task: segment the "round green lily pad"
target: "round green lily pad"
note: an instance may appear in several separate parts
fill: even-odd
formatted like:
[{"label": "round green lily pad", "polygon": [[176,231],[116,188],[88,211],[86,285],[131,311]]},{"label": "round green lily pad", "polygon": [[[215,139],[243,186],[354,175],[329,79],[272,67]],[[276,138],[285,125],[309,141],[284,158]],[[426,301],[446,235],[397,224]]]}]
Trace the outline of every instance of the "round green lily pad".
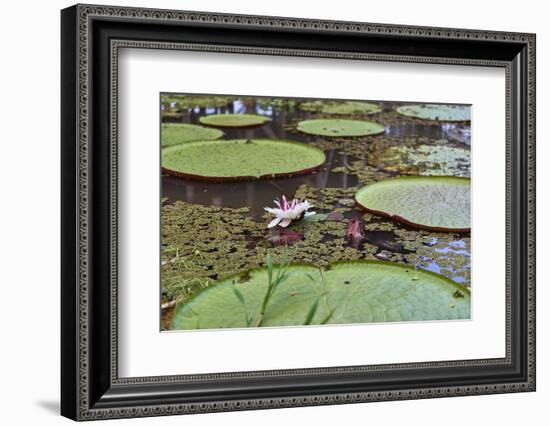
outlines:
[{"label": "round green lily pad", "polygon": [[200,117],[199,121],[201,124],[218,127],[244,127],[261,125],[269,121],[269,118],[265,116],[250,114],[217,114]]},{"label": "round green lily pad", "polygon": [[313,119],[299,122],[297,129],[304,133],[314,135],[334,137],[352,137],[372,135],[383,133],[385,129],[383,125],[373,122],[358,120],[336,119]]},{"label": "round green lily pad", "polygon": [[374,214],[385,216],[414,227],[445,232],[470,232],[470,179],[457,177],[429,176],[422,177],[410,176],[381,181],[363,187],[356,192],[355,199],[359,206]]},{"label": "round green lily pad", "polygon": [[373,114],[381,112],[382,110],[380,106],[374,103],[355,101],[308,101],[300,104],[299,108],[305,111],[319,112],[327,114],[346,115]]},{"label": "round green lily pad", "polygon": [[[349,261],[333,263],[327,271],[321,271],[313,265],[289,265],[289,277],[277,286],[267,305],[261,326],[286,326],[385,322],[470,319],[470,292],[468,288],[441,275],[400,264],[382,261]],[[268,286],[268,273],[266,268],[260,268],[222,280],[201,292],[186,303],[177,308],[172,323],[172,329],[203,329],[242,328],[256,325],[262,302]],[[276,265],[272,276],[278,274]]]},{"label": "round green lily pad", "polygon": [[169,146],[191,141],[204,140],[212,140],[217,139],[223,136],[224,132],[218,129],[205,127],[193,124],[179,123],[165,123],[161,125],[161,146]]},{"label": "round green lily pad", "polygon": [[162,152],[162,168],[165,173],[186,178],[208,180],[242,180],[278,177],[286,177],[309,173],[318,168],[326,161],[325,153],[319,148],[305,144],[291,141],[271,139],[239,139],[235,140],[218,140],[189,142],[164,148]]},{"label": "round green lily pad", "polygon": [[407,105],[398,107],[397,112],[405,116],[427,120],[446,121],[467,121],[471,120],[470,107],[462,105],[432,104],[420,104],[416,105]]}]

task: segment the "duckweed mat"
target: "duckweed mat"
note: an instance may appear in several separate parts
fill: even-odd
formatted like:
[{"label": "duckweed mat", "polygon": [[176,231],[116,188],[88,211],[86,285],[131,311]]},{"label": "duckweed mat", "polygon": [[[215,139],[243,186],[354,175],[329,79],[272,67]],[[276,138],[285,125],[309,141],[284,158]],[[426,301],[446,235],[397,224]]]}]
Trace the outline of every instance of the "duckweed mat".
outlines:
[{"label": "duckweed mat", "polygon": [[233,96],[209,96],[197,95],[161,94],[161,105],[166,109],[171,108],[184,110],[198,108],[221,108],[230,105],[236,98]]}]

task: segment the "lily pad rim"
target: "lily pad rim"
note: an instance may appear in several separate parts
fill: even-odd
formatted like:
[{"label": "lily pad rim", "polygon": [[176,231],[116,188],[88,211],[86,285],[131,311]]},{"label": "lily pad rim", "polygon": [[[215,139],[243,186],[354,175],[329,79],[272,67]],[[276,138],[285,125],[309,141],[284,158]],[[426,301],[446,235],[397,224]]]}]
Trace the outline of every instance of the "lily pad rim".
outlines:
[{"label": "lily pad rim", "polygon": [[[313,264],[303,262],[291,263],[288,265],[289,269],[292,267],[303,267],[312,268],[318,271],[321,270],[326,272],[332,269],[348,265],[359,264],[365,264],[384,265],[401,269],[409,270],[423,274],[427,274],[443,281],[471,297],[471,291],[468,287],[445,276],[426,269],[412,267],[406,264],[382,260],[366,259],[361,260],[341,260],[330,263],[327,267],[321,268]],[[235,278],[240,279],[255,272],[259,272],[262,270],[267,270],[267,266],[260,266],[240,272],[234,273],[214,282],[207,287],[201,289],[183,303],[176,305],[172,321],[177,317],[177,312],[200,297],[206,292],[211,291],[219,285],[233,286],[237,283],[229,283]],[[255,329],[278,328],[280,326],[270,326],[268,327],[228,328],[232,330],[239,329]],[[178,329],[174,328],[169,331],[183,331],[188,332],[205,331],[202,329]],[[345,324],[322,324],[318,325],[307,325],[310,326],[318,326],[347,325]],[[281,265],[274,263],[272,268],[276,268]],[[286,327],[304,327],[302,326],[283,326]],[[223,328],[218,329],[223,331]]]},{"label": "lily pad rim", "polygon": [[[286,178],[304,175],[314,172],[323,166],[326,162],[326,153],[320,148],[313,145],[287,139],[253,138],[252,141],[256,140],[275,141],[295,145],[317,151],[323,154],[323,161],[317,165],[292,172],[263,174],[259,176],[207,176],[181,172],[161,166],[162,173],[184,179],[192,180],[216,182],[228,182],[249,181],[265,179]],[[175,145],[162,147],[162,152],[188,146],[199,143],[228,143],[245,139],[217,139],[213,140],[203,140],[191,141]]]},{"label": "lily pad rim", "polygon": [[471,179],[467,177],[439,175],[425,176],[416,176],[402,176],[371,183],[363,186],[357,190],[357,191],[354,195],[355,202],[359,207],[367,212],[375,215],[389,218],[401,223],[415,228],[439,232],[466,233],[471,232],[471,227],[463,228],[453,228],[432,226],[415,223],[408,220],[399,215],[392,215],[386,212],[368,208],[362,204],[357,198],[357,196],[361,190],[369,186],[386,182],[398,180],[459,180],[471,182]]},{"label": "lily pad rim", "polygon": [[[200,126],[201,125],[214,128],[249,128],[262,126],[271,121],[271,118],[264,115],[258,114],[252,114],[226,113],[228,114],[222,113],[211,114],[202,116],[199,119]],[[240,125],[226,125],[206,123],[201,120],[207,118],[215,116],[244,116],[261,118],[263,121],[256,123],[252,124]]]}]

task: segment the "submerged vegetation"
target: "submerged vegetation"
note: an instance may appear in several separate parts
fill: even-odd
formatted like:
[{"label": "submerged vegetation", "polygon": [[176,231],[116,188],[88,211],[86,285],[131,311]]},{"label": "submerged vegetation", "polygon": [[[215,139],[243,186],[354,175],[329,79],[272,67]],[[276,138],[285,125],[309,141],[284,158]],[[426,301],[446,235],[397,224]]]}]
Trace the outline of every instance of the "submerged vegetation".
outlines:
[{"label": "submerged vegetation", "polygon": [[163,180],[161,273],[162,279],[163,329],[229,328],[470,318],[470,180],[469,108],[455,105],[406,105],[369,102],[211,96],[185,96],[172,94],[161,97],[163,123],[161,128]]}]

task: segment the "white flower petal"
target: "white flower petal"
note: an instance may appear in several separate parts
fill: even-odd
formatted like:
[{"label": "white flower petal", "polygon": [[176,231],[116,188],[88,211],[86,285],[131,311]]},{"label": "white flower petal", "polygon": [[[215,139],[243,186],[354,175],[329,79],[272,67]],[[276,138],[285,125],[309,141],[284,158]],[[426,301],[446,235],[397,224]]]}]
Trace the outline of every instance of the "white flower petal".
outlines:
[{"label": "white flower petal", "polygon": [[277,217],[271,221],[268,225],[267,228],[271,228],[275,226],[280,223],[282,219],[281,217]]},{"label": "white flower petal", "polygon": [[277,208],[273,208],[265,207],[264,210],[276,216],[282,215],[285,212],[282,210]]},{"label": "white flower petal", "polygon": [[283,227],[287,227],[292,221],[292,219],[285,218],[287,219],[283,219],[279,224],[279,226]]}]

